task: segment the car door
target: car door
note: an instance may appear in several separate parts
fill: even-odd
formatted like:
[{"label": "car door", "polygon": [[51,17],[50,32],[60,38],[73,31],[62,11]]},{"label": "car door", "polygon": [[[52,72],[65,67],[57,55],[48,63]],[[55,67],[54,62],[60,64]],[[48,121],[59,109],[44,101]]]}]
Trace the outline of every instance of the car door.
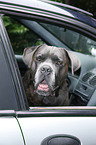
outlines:
[{"label": "car door", "polygon": [[[70,144],[76,144],[75,140],[76,142],[77,140],[77,145],[81,144],[86,145],[95,145],[96,141],[95,135],[96,133],[96,107],[68,107],[40,107],[33,107],[27,108],[27,102],[23,93],[24,93],[23,87],[21,87],[22,86],[21,75],[20,78],[18,73],[17,78],[19,84],[20,81],[20,85],[17,85],[18,90],[19,88],[20,87],[20,92],[18,91],[19,93],[23,92],[22,93],[17,95],[19,100],[20,109],[14,109],[16,113],[15,120],[17,119],[18,124],[21,131],[24,143],[30,145],[32,144],[37,145],[47,145],[68,144],[69,141]],[[2,9],[5,10],[0,12],[4,13],[3,12],[12,16],[20,16],[26,19],[27,18],[28,19],[30,15],[30,19],[39,20],[44,20],[44,22],[52,22],[52,18],[54,19],[53,23],[60,24],[62,23],[66,26],[65,23],[66,23],[63,18],[63,23],[62,21],[59,16],[58,21],[55,16],[48,16],[48,14],[46,14],[42,16],[43,10],[41,14],[42,15],[35,13],[32,8],[31,11],[32,12],[28,11],[27,12],[23,11],[22,7],[18,7],[22,9],[17,9],[16,5],[11,5],[11,7],[6,7],[6,5],[3,5]],[[76,29],[75,28],[75,26],[74,26],[66,20],[69,25],[74,27],[75,31],[76,30],[80,31],[79,26],[76,26]],[[17,65],[13,67],[16,68],[16,73],[19,72]],[[15,58],[15,57],[11,51],[13,57]],[[26,9],[25,5],[23,8],[25,8],[24,10]],[[34,2],[35,6],[37,5]],[[15,10],[14,11],[14,6],[15,6]],[[18,6],[22,6],[20,5],[18,4]],[[89,29],[89,33],[91,33],[90,31]],[[90,34],[91,36],[92,38],[92,34]],[[82,32],[83,30],[83,28],[82,27]],[[15,85],[17,82],[16,80]],[[85,31],[87,31],[88,30],[84,30]],[[87,32],[85,33],[88,34]]]},{"label": "car door", "polygon": [[[95,135],[96,133],[96,112],[94,107],[92,110],[92,108],[74,107],[70,108],[64,107],[47,108],[39,107],[41,108],[36,108],[32,107],[30,111],[26,112],[17,112],[18,119],[21,125],[25,139],[26,143],[29,145],[33,144],[40,145],[57,145],[61,144],[66,145],[67,143],[71,143],[67,145],[73,145],[73,141],[70,140],[70,138],[73,138],[73,140],[77,138],[79,141],[77,145],[95,145],[96,141]],[[65,138],[66,136],[67,138],[67,139]],[[65,141],[66,139],[66,143]]]},{"label": "car door", "polygon": [[[28,110],[24,111],[16,111],[16,115],[19,122],[24,136],[25,142],[25,143],[29,145],[33,144],[40,145],[38,144],[43,144],[43,142],[45,142],[44,144],[49,144],[49,139],[51,143],[52,142],[55,142],[55,145],[59,137],[60,142],[58,142],[59,145],[61,143],[66,144],[65,139],[66,137],[67,139],[68,143],[71,137],[74,142],[75,139],[79,141],[79,145],[81,143],[85,145],[91,144],[95,145],[94,144],[96,141],[94,135],[96,133],[95,130],[95,123],[96,119],[95,115],[95,106],[94,108],[88,107],[87,108],[85,107],[76,108],[72,107],[56,107],[48,108],[44,107],[44,109],[41,105],[41,107],[33,107],[29,108],[29,112]],[[19,57],[16,55],[19,65],[21,61],[21,59],[23,57],[19,56]],[[90,126],[91,122],[94,125]],[[22,72],[21,75],[23,75]],[[87,138],[88,136],[88,140]]]}]

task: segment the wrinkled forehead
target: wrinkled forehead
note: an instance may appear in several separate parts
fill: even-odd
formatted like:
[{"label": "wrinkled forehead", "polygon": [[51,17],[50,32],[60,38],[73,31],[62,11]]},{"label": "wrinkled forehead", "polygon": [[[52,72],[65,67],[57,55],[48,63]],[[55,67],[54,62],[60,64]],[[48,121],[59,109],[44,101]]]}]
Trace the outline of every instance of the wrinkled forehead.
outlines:
[{"label": "wrinkled forehead", "polygon": [[56,56],[60,58],[64,58],[65,54],[65,52],[63,48],[61,48],[50,46],[46,46],[48,47],[40,47],[37,53],[41,55],[51,56],[55,55],[53,56]]}]

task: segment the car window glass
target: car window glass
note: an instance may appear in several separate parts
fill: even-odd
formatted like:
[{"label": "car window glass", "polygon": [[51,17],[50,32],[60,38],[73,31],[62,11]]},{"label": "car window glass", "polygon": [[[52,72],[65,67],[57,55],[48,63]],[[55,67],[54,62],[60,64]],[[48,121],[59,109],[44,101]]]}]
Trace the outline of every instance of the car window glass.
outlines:
[{"label": "car window glass", "polygon": [[[16,98],[16,94],[13,84],[13,82],[10,70],[9,69],[8,61],[5,54],[3,50],[3,46],[1,42],[3,41],[1,41],[0,42],[0,110],[18,110],[18,106]],[[1,39],[0,37],[0,41]]]},{"label": "car window glass", "polygon": [[49,31],[55,35],[55,37],[56,37],[62,41],[63,41],[64,44],[68,46],[71,50],[79,52],[86,54],[89,54],[96,55],[96,41],[93,40],[77,32],[70,30],[66,28],[53,25],[51,24],[41,23],[39,23],[43,26]]}]

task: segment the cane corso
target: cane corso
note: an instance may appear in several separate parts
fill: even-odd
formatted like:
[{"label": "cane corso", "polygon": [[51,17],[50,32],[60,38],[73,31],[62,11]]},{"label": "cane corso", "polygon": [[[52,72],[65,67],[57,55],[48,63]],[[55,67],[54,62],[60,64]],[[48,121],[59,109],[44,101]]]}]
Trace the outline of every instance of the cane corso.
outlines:
[{"label": "cane corso", "polygon": [[[25,90],[28,100],[29,106],[56,106],[69,105],[68,91],[67,86],[66,79],[68,71],[68,66],[71,66],[72,71],[72,75],[76,69],[77,70],[80,66],[80,63],[76,56],[71,53],[63,48],[53,47],[55,46],[49,46],[44,44],[39,46],[27,48],[24,51],[23,56],[23,60],[25,63],[29,68],[29,69],[26,73],[23,80]],[[74,61],[77,61],[75,65]]]}]

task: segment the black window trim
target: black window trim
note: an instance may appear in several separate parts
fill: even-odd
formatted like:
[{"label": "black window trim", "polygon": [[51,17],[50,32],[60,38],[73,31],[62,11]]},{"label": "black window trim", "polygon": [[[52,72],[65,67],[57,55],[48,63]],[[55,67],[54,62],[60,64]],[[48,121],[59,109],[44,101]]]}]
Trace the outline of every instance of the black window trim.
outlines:
[{"label": "black window trim", "polygon": [[18,111],[16,112],[16,116],[21,118],[24,117],[96,117],[96,107],[79,107],[81,106],[77,107],[68,107],[64,106],[66,107],[30,107],[32,108],[28,111]]}]

